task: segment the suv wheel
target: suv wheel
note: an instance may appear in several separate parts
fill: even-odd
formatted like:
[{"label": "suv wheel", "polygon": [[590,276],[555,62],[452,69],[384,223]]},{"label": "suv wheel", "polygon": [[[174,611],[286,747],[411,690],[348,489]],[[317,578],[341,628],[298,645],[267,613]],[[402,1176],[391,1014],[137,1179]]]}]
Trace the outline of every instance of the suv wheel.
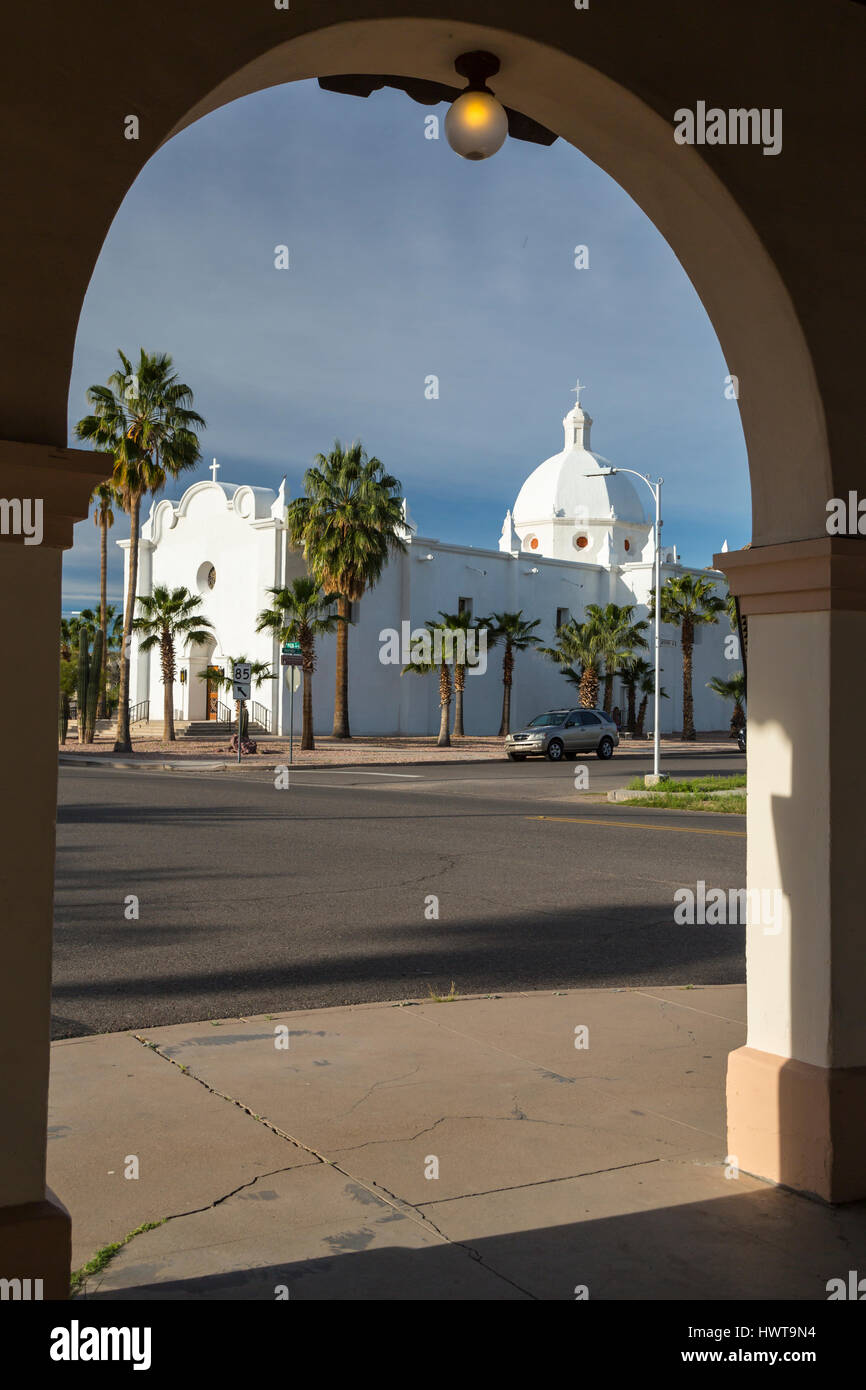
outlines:
[{"label": "suv wheel", "polygon": [[547,756],[550,761],[558,761],[562,759],[564,751],[564,745],[562,741],[556,737],[550,740],[547,749]]},{"label": "suv wheel", "polygon": [[597,754],[598,757],[605,760],[609,759],[613,756],[614,746],[612,739],[609,737],[603,737],[598,745]]}]

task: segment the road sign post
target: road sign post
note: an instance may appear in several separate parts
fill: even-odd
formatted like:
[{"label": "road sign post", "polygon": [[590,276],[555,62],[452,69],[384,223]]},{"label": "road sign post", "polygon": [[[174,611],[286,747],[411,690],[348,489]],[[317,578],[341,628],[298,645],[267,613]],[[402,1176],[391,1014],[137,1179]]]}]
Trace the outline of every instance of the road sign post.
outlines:
[{"label": "road sign post", "polygon": [[233,697],[238,704],[237,761],[241,763],[242,749],[242,735],[245,706],[246,702],[251,699],[251,664],[238,662],[233,664]]},{"label": "road sign post", "polygon": [[294,668],[302,667],[303,659],[300,643],[286,641],[283,645],[281,655],[281,665],[286,668],[285,677],[290,693],[290,724],[289,765],[293,763],[293,733],[294,723],[293,718],[294,692],[299,682],[299,674]]}]

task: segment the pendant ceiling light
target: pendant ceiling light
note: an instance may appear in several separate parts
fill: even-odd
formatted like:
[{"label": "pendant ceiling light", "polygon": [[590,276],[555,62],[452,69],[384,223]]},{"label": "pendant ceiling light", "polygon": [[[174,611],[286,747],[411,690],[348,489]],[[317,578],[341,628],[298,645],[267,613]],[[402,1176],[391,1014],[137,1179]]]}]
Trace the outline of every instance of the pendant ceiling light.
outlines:
[{"label": "pendant ceiling light", "polygon": [[467,87],[450,106],[445,119],[445,132],[447,140],[456,153],[469,160],[483,160],[496,153],[504,143],[509,127],[508,114],[487,85],[487,80],[499,72],[500,62],[496,56],[482,50],[461,55],[455,62],[455,70],[468,81]]}]

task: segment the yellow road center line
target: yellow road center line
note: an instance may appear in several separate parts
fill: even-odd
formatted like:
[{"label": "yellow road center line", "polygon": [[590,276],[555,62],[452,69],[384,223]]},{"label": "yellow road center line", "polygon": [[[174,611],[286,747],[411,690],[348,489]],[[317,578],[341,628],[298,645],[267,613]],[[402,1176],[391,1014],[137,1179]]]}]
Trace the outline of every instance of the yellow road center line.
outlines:
[{"label": "yellow road center line", "polygon": [[525,817],[534,820],[574,823],[594,825],[609,825],[628,828],[639,828],[657,830],[666,830],[675,832],[746,838],[746,832],[742,832],[705,828],[697,828],[654,823],[621,822],[606,818],[582,818],[538,815]]}]

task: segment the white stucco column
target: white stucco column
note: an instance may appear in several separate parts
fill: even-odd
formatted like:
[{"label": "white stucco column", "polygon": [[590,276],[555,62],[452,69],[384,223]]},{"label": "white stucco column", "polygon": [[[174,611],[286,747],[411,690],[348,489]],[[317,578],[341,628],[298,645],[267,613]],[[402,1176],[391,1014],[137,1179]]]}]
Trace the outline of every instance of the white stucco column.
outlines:
[{"label": "white stucco column", "polygon": [[747,887],[778,895],[779,921],[758,920],[750,906],[747,934],[748,1045],[730,1055],[728,1073],[728,1148],[744,1170],[836,1202],[866,1197],[866,938],[862,878],[866,864],[860,717],[866,680],[866,548],[860,540],[829,537],[722,554],[716,558],[748,618],[748,812]]}]

